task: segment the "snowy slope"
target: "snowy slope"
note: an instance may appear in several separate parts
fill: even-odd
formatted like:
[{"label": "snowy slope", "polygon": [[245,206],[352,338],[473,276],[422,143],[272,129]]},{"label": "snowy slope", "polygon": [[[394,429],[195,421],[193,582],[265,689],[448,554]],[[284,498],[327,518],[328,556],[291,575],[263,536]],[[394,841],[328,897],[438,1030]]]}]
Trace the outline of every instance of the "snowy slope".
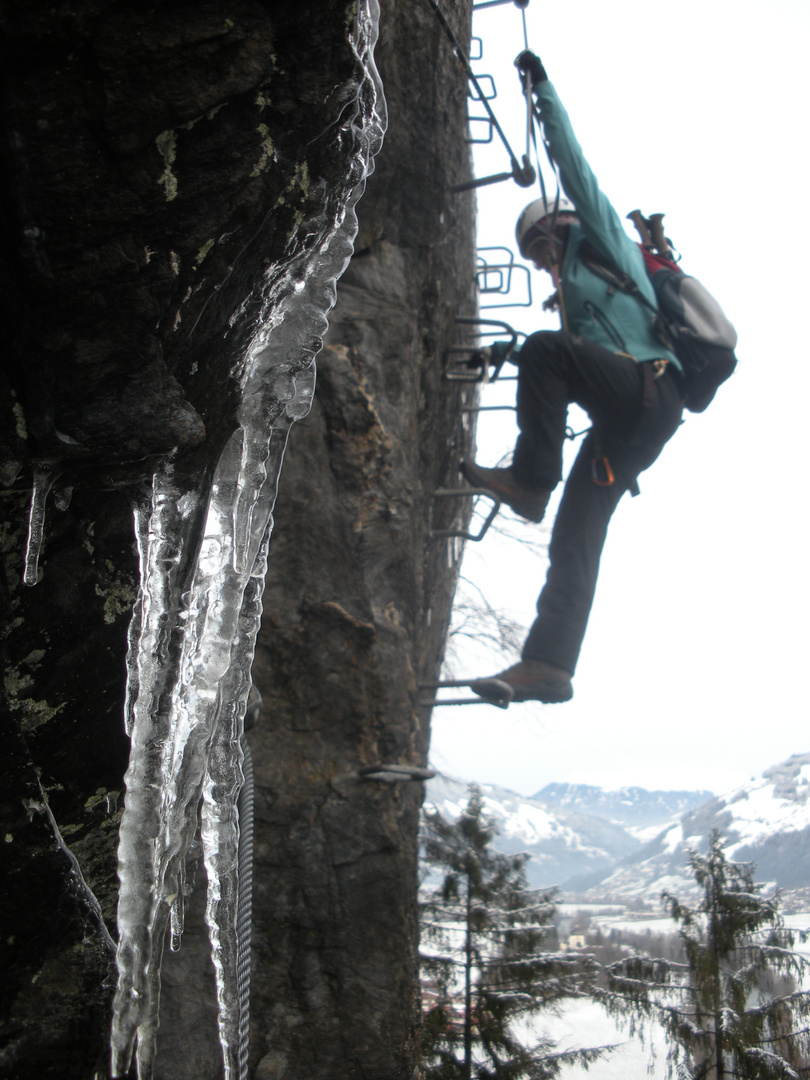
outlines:
[{"label": "snowy slope", "polygon": [[712,791],[673,791],[649,790],[636,786],[625,787],[617,790],[607,790],[594,786],[581,784],[551,783],[535,794],[534,798],[546,804],[607,820],[627,828],[637,836],[673,821],[686,811],[714,797]]},{"label": "snowy slope", "polygon": [[726,853],[736,861],[753,861],[757,865],[756,880],[773,883],[784,889],[810,888],[810,754],[802,754],[767,769],[762,776],[722,797],[711,799],[699,807],[683,814],[679,822],[668,827],[640,851],[624,860],[621,866],[603,878],[592,890],[594,895],[643,896],[652,899],[666,888],[684,896],[695,888],[687,868],[687,848],[704,848],[706,837],[716,828],[727,840]]},{"label": "snowy slope", "polygon": [[[500,834],[494,846],[505,853],[529,852],[531,859],[527,866],[527,875],[532,886],[564,885],[573,877],[605,874],[621,859],[637,851],[642,845],[622,826],[591,816],[550,806],[539,801],[493,785],[480,785],[486,812],[497,824]],[[469,785],[464,781],[439,776],[428,782],[425,807],[437,810],[449,820],[455,820],[469,801]]]},{"label": "snowy slope", "polygon": [[[773,883],[786,890],[810,890],[810,753],[795,756],[766,770],[761,777],[719,798],[703,792],[652,792],[637,788],[609,791],[582,785],[551,784],[532,798],[492,785],[481,785],[486,808],[501,830],[495,847],[506,852],[527,851],[531,857],[526,869],[532,886],[558,885],[569,892],[586,893],[595,900],[607,898],[657,900],[665,889],[687,897],[695,888],[688,869],[688,848],[702,848],[708,835],[716,828],[728,841],[726,850],[731,859],[757,863],[756,880]],[[469,800],[468,783],[438,776],[428,784],[426,804],[454,820]]]}]

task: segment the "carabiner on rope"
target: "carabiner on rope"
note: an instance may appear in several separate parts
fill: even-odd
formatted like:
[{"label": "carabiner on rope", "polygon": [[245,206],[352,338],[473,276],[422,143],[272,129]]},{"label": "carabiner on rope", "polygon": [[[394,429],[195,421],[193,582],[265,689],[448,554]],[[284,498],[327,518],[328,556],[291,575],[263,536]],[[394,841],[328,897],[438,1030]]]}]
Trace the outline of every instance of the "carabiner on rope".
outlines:
[{"label": "carabiner on rope", "polygon": [[615,477],[607,457],[603,452],[597,451],[592,459],[591,466],[592,482],[599,487],[611,487],[615,481]]}]

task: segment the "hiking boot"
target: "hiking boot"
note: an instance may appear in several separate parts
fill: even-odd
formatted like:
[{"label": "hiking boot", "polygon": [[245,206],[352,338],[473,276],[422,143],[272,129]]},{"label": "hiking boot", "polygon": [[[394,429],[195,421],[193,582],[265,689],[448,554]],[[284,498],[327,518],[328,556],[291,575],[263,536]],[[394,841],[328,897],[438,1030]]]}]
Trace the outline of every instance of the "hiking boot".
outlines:
[{"label": "hiking boot", "polygon": [[462,474],[473,487],[484,489],[495,498],[510,507],[516,514],[531,522],[538,523],[542,521],[551,493],[548,489],[529,487],[514,476],[511,468],[485,468],[474,463],[464,461],[461,466]]},{"label": "hiking boot", "polygon": [[545,703],[561,703],[569,700],[574,696],[570,673],[541,660],[526,659],[494,676],[469,682],[470,689],[481,697],[493,702],[502,701],[504,684],[513,691],[511,700],[515,702],[538,701]]}]

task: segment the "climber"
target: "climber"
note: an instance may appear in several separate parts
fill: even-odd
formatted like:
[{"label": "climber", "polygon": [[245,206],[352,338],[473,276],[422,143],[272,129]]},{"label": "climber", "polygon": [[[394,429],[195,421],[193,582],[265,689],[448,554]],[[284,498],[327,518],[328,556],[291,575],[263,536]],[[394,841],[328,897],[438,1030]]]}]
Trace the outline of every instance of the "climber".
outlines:
[{"label": "climber", "polygon": [[[567,114],[537,55],[525,50],[515,62],[521,73],[528,76],[565,196],[538,199],[524,208],[515,233],[521,254],[553,277],[563,330],[534,332],[511,358],[518,363],[517,414],[519,433],[510,467],[486,468],[469,461],[462,464],[463,476],[476,488],[483,488],[530,522],[541,522],[551,493],[560,480],[568,403],[575,402],[588,412],[592,424],[565,484],[550,542],[548,573],[520,662],[495,676],[469,683],[479,697],[502,698],[504,682],[512,690],[512,701],[565,702],[574,695],[571,684],[593,600],[600,557],[611,515],[625,491],[637,494],[637,475],[651,465],[681,423],[683,400],[677,358],[654,336],[652,311],[633,296],[615,289],[585,266],[579,252],[585,241],[631,276],[652,306],[656,303],[640,249],[628,236],[618,215],[602,193],[574,135]],[[500,356],[508,346],[496,341],[491,352]]]}]

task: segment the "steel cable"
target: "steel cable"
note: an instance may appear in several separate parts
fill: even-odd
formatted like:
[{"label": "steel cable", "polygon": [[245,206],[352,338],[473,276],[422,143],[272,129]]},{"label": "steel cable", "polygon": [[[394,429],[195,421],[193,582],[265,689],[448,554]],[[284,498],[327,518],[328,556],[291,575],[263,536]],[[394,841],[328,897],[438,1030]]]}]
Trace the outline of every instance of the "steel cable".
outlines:
[{"label": "steel cable", "polygon": [[246,739],[243,735],[240,743],[243,754],[242,770],[245,779],[238,797],[239,836],[238,855],[237,948],[237,987],[239,1003],[239,1023],[237,1065],[237,1080],[247,1080],[248,1074],[252,911],[254,839],[254,801],[255,791],[253,759]]}]

